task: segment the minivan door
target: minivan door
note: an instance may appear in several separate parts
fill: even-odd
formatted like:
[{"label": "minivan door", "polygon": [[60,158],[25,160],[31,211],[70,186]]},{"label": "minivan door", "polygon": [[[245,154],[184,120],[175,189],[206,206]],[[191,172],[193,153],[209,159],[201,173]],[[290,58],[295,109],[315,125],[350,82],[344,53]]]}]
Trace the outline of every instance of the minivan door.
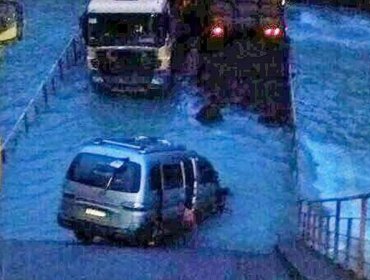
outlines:
[{"label": "minivan door", "polygon": [[184,209],[185,195],[185,186],[184,165],[180,162],[176,163],[166,164],[161,165],[162,189],[163,187],[162,196],[162,215],[164,223],[165,228],[170,230],[174,227],[178,225],[182,218]]},{"label": "minivan door", "polygon": [[186,207],[192,210],[196,200],[197,182],[196,178],[197,174],[196,169],[196,159],[194,158],[187,158],[182,161],[183,167],[184,165],[185,183],[185,207]]},{"label": "minivan door", "polygon": [[194,207],[198,210],[207,212],[211,210],[214,206],[216,198],[216,191],[219,185],[218,176],[217,172],[216,172],[211,164],[206,160],[202,158],[198,158],[195,162],[196,162],[197,177],[196,178],[196,198]]}]

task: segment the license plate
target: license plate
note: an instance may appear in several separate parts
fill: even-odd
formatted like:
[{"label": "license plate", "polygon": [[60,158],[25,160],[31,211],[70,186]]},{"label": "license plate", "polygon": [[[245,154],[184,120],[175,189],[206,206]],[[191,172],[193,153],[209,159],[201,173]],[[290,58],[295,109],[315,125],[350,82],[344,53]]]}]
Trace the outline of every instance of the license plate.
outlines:
[{"label": "license plate", "polygon": [[85,212],[88,216],[89,215],[97,217],[106,217],[106,212],[94,209],[88,208],[85,211]]}]

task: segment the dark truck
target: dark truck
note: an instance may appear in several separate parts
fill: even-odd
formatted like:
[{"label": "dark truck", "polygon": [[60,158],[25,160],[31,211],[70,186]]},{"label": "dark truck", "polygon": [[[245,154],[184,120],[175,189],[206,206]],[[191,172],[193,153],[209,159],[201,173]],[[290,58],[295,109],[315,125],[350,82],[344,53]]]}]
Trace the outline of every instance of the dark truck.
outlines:
[{"label": "dark truck", "polygon": [[196,48],[199,54],[198,77],[198,83],[208,95],[216,96],[221,104],[237,103],[262,113],[262,119],[269,122],[291,123],[291,101],[289,85],[288,57],[289,51],[289,40],[286,34],[286,27],[284,19],[285,0],[184,0],[172,2],[173,12],[177,17],[179,24],[177,30],[177,45],[173,50],[173,68],[181,64],[179,60],[184,59],[190,50]]}]

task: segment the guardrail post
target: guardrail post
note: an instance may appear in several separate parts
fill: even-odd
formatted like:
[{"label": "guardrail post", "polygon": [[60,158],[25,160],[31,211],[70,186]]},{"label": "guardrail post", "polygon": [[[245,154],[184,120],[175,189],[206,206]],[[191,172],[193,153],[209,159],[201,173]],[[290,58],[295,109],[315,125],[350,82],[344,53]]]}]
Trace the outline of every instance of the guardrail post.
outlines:
[{"label": "guardrail post", "polygon": [[46,88],[45,83],[42,88],[42,89],[44,100],[45,105],[49,104],[48,103],[48,97],[47,86]]},{"label": "guardrail post", "polygon": [[311,240],[312,240],[312,246],[315,250],[316,248],[316,235],[317,219],[317,215],[315,212],[312,216],[312,233],[311,237],[312,236]]},{"label": "guardrail post", "polygon": [[359,278],[363,278],[364,276],[365,256],[365,250],[366,230],[367,212],[368,202],[368,198],[362,198],[361,201],[361,211],[359,235],[358,254],[357,273]]},{"label": "guardrail post", "polygon": [[74,65],[76,65],[78,59],[77,55],[76,40],[77,39],[73,38],[72,43],[73,53],[74,61]]},{"label": "guardrail post", "polygon": [[308,203],[307,205],[308,209],[307,219],[306,226],[306,232],[305,236],[306,242],[307,243],[310,241],[311,237],[310,235],[311,231],[311,221],[312,211],[311,204]]},{"label": "guardrail post", "polygon": [[320,253],[322,253],[323,241],[323,217],[321,213],[318,218],[319,218],[318,221],[318,249]]},{"label": "guardrail post", "polygon": [[69,60],[69,53],[70,51],[69,46],[66,50],[65,55],[65,65],[68,71],[70,65]]},{"label": "guardrail post", "polygon": [[56,92],[56,83],[55,85],[56,81],[55,83],[55,77],[53,77],[51,81],[52,83],[52,89],[55,94]]},{"label": "guardrail post", "polygon": [[326,216],[325,227],[325,253],[328,257],[329,254],[330,246],[330,221],[331,217],[329,215],[327,218]]},{"label": "guardrail post", "polygon": [[59,59],[58,63],[60,75],[60,79],[63,80],[64,77],[63,72],[63,63],[62,59]]},{"label": "guardrail post", "polygon": [[346,242],[345,260],[345,262],[347,266],[348,267],[350,263],[349,262],[351,253],[351,249],[352,233],[352,225],[353,219],[351,218],[350,217],[347,221],[347,225]]},{"label": "guardrail post", "polygon": [[302,218],[302,217],[303,201],[299,201],[298,212],[298,227],[301,228]]},{"label": "guardrail post", "polygon": [[302,240],[306,240],[305,239],[306,233],[305,235],[306,229],[307,213],[305,212],[303,212],[302,224],[301,233]]},{"label": "guardrail post", "polygon": [[337,262],[338,259],[339,249],[339,243],[340,225],[341,207],[341,201],[339,200],[337,200],[336,205],[335,223],[334,236],[334,258]]},{"label": "guardrail post", "polygon": [[25,132],[28,133],[29,132],[29,128],[28,119],[27,113],[25,113],[23,117],[25,129]]}]

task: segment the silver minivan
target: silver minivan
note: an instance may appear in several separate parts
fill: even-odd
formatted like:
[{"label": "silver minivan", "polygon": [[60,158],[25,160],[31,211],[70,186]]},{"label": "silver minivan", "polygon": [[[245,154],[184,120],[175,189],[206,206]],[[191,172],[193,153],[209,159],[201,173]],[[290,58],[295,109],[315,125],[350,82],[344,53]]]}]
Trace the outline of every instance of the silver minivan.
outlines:
[{"label": "silver minivan", "polygon": [[208,161],[193,151],[189,151],[183,146],[179,146],[162,139],[141,136],[134,138],[114,140],[96,140],[82,149],[73,160],[68,170],[63,188],[63,194],[58,216],[58,223],[63,227],[73,230],[78,240],[86,242],[92,241],[95,236],[101,236],[107,238],[122,239],[139,244],[144,244],[150,240],[157,225],[156,221],[160,220],[164,230],[170,232],[181,227],[181,218],[186,208],[191,209],[200,216],[206,217],[216,209],[218,193],[221,189],[217,173]]}]

